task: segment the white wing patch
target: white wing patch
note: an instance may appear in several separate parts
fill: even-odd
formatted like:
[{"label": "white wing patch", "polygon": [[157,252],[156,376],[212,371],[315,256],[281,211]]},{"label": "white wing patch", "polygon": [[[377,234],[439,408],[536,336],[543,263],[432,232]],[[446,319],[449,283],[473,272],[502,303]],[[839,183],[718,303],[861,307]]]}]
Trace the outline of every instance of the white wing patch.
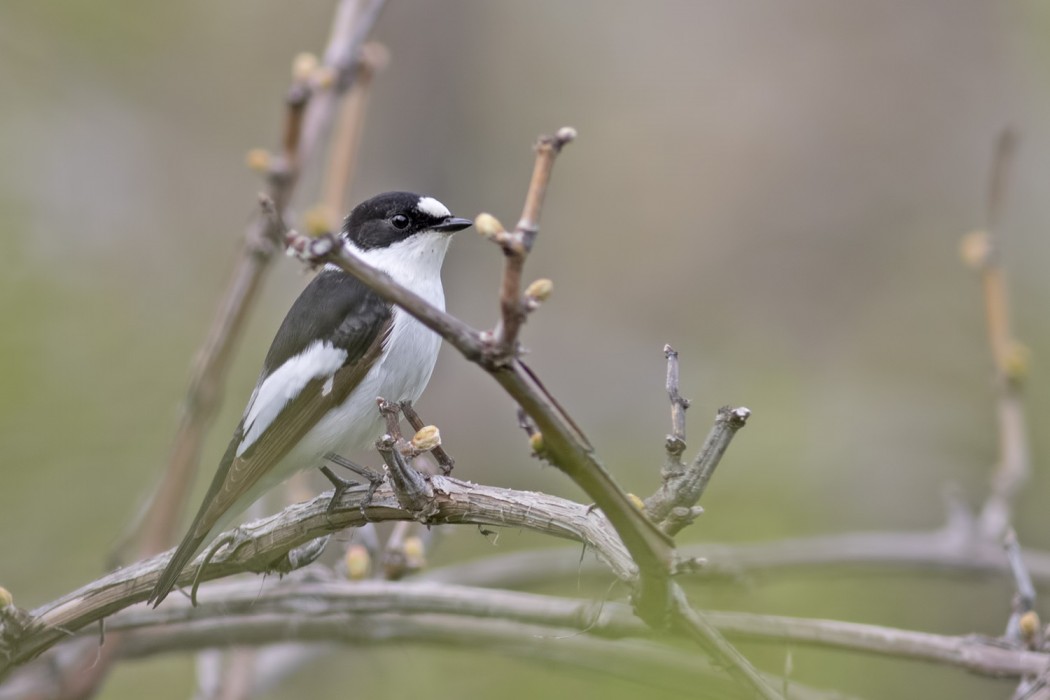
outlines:
[{"label": "white wing patch", "polygon": [[451,214],[447,207],[437,200],[431,197],[423,196],[418,200],[417,209],[421,212],[435,218],[443,218],[450,217]]},{"label": "white wing patch", "polygon": [[317,378],[328,377],[327,388],[331,392],[331,378],[347,359],[347,351],[334,347],[331,343],[318,340],[311,344],[302,352],[292,357],[265,378],[256,390],[245,417],[244,427],[245,435],[237,449],[236,456],[241,456],[273,422],[288,403],[297,397],[307,383]]}]

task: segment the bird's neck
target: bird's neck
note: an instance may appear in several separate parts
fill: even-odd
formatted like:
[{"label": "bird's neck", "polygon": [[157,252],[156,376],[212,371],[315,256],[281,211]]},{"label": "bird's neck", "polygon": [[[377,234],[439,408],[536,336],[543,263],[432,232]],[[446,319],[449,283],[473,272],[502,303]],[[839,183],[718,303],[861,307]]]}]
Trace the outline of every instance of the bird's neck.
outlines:
[{"label": "bird's neck", "polygon": [[348,241],[345,245],[348,251],[370,265],[390,275],[395,281],[422,296],[433,304],[443,307],[443,292],[441,280],[441,266],[450,242],[449,236],[436,233],[424,233],[386,247],[362,250]]}]

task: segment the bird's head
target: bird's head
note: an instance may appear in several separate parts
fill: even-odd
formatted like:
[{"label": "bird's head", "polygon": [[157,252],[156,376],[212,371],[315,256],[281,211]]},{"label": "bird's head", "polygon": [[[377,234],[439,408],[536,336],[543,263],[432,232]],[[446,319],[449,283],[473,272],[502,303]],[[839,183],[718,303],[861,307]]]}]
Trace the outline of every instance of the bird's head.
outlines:
[{"label": "bird's head", "polygon": [[362,252],[389,247],[407,248],[428,245],[434,242],[441,242],[447,245],[447,239],[451,234],[471,226],[470,220],[453,216],[445,205],[431,197],[408,192],[388,192],[366,200],[354,208],[345,221],[342,234],[350,244]]}]

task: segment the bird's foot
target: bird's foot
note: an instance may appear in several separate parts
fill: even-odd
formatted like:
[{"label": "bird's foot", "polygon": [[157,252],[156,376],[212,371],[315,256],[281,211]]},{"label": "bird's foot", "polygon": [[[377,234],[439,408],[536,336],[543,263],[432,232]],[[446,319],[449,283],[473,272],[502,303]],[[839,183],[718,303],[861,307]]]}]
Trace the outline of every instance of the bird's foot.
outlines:
[{"label": "bird's foot", "polygon": [[[337,454],[330,453],[325,457],[334,464],[350,470],[364,478],[368,483],[368,490],[364,499],[361,504],[361,510],[363,515],[367,506],[371,504],[373,496],[385,479],[384,475],[371,469],[357,464]],[[347,490],[359,483],[343,479],[335,475],[327,466],[323,466],[320,471],[333,484],[334,490],[333,495],[326,512],[330,520],[337,502]]]}]

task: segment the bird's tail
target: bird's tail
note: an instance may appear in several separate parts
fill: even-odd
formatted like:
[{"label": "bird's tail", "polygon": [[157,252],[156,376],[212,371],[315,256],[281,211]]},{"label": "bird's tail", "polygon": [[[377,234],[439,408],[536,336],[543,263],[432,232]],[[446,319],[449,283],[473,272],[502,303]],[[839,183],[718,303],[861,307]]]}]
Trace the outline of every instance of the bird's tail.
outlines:
[{"label": "bird's tail", "polygon": [[176,550],[157,582],[146,603],[156,607],[160,604],[175,586],[183,571],[196,554],[205,540],[206,536],[196,534],[196,528],[191,528]]},{"label": "bird's tail", "polygon": [[209,489],[186,535],[175,551],[148,598],[147,603],[155,608],[161,603],[175,586],[186,567],[207,541],[237,513],[226,508],[217,513],[211,508],[214,495],[222,487],[225,475],[236,454],[236,449],[241,439],[241,426],[239,425],[230,443]]}]

